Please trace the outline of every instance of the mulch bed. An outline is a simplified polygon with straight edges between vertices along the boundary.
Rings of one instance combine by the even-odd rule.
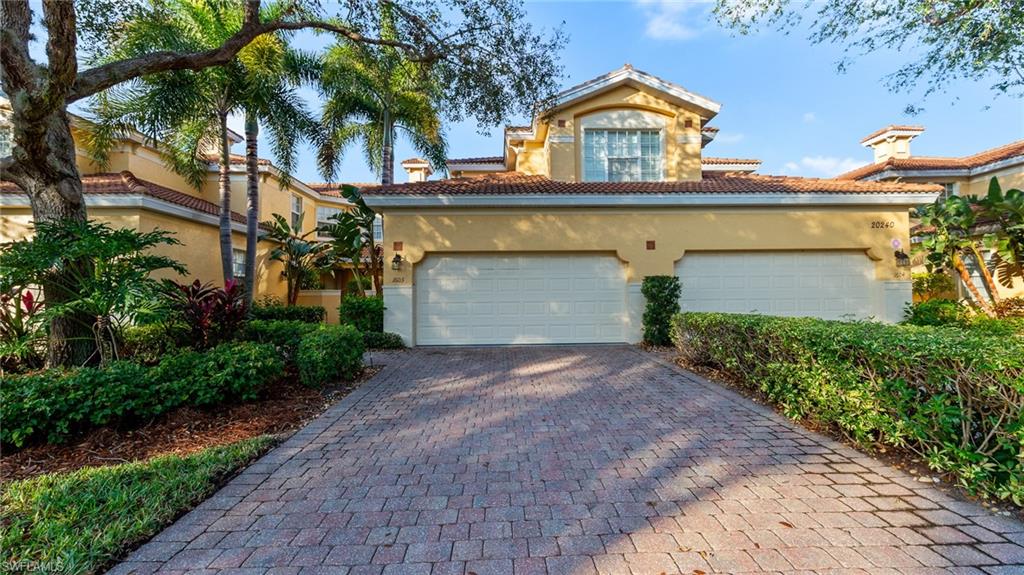
[[[320,390],[304,387],[291,378],[273,386],[262,399],[247,403],[208,409],[180,408],[133,429],[100,428],[65,445],[36,445],[0,456],[0,482],[30,478],[46,473],[71,471],[79,468],[117,464],[169,454],[188,454],[210,447],[227,444],[265,434],[282,434],[296,430],[377,373],[381,367],[367,367],[357,380]]]

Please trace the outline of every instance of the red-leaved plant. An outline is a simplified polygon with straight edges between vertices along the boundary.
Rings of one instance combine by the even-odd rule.
[[[223,289],[196,280],[190,284],[169,283],[171,287],[167,290],[172,309],[189,329],[193,347],[197,349],[205,349],[231,339],[237,335],[246,319],[248,311],[244,296],[244,289],[241,283],[235,280],[228,280]]]

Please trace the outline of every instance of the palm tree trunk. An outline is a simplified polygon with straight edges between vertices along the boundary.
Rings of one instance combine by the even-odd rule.
[[[988,301],[983,296],[973,282],[967,269],[963,261],[958,255],[953,255],[953,264],[960,277],[962,282],[971,293],[978,304],[988,316],[993,317],[994,313]]]
[[[977,247],[972,245],[971,249],[973,257],[974,257],[978,265],[981,275],[992,298],[993,303],[998,303],[1001,299],[998,289],[988,268],[983,256],[980,252]]]
[[[255,265],[258,234],[259,208],[258,136],[259,127],[257,118],[253,113],[247,113],[245,124],[246,153],[247,191],[246,227],[245,275],[244,277],[245,299],[247,306],[251,306],[254,297],[255,281]]]
[[[394,124],[389,111],[385,108],[382,119],[383,129],[383,137],[382,158],[381,185],[389,185],[393,183],[394,171],[394,152],[393,148],[394,130]]]
[[[232,250],[231,215],[230,148],[228,136],[227,119],[228,113],[220,110],[219,114],[220,128],[220,162],[219,181],[220,193],[219,197],[220,207],[219,221],[220,239],[220,247],[223,277],[225,282],[233,278]]]

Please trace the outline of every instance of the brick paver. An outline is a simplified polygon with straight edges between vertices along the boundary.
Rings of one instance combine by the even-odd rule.
[[[726,573],[759,572],[900,573],[1024,573],[1024,524],[962,501],[862,453],[807,430],[727,390],[627,346],[422,349],[374,355],[385,370],[243,472],[215,495],[113,568],[115,573],[220,573],[453,574]]]

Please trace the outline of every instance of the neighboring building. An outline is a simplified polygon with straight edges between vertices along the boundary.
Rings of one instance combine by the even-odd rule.
[[[83,146],[77,146],[78,163],[90,218],[116,225],[146,231],[161,229],[173,232],[182,245],[161,247],[161,252],[185,264],[190,272],[187,278],[172,276],[181,281],[197,279],[219,285],[223,282],[219,248],[219,186],[217,161],[210,162],[209,174],[197,190],[168,167],[157,148],[141,134],[133,133],[123,139],[112,153],[106,166],[97,165]],[[352,205],[337,192],[337,185],[320,184],[308,185],[294,178],[287,178],[266,159],[259,161],[260,183],[260,220],[268,220],[274,212],[285,216],[305,233],[313,230],[319,221]],[[28,197],[12,183],[0,183],[0,244],[31,235],[32,217]],[[230,169],[235,275],[244,274],[246,185],[245,156],[233,155]],[[284,300],[286,285],[281,275],[281,264],[270,260],[271,242],[258,243],[256,297],[269,295]],[[302,294],[302,303],[325,303],[332,318],[336,316],[337,302],[349,276],[348,270],[341,269],[323,275],[324,291]],[[72,116],[72,133],[78,142],[84,134],[85,120]],[[232,144],[241,141],[241,136],[231,133]],[[0,99],[0,113],[8,102]],[[0,133],[6,132],[0,121]],[[0,144],[7,140],[0,134]]]
[[[644,301],[639,289],[644,276],[677,274],[682,280],[682,309],[838,318],[851,317],[897,321],[911,298],[909,271],[898,265],[897,253],[909,247],[909,207],[934,200],[942,190],[939,186],[885,182],[864,182],[757,175],[757,160],[705,157],[703,147],[712,144],[717,130],[708,125],[721,109],[717,102],[628,66],[564,91],[528,126],[506,128],[501,156],[449,160],[451,179],[414,182],[362,189],[366,203],[383,214],[387,231],[385,285],[386,329],[401,334],[408,344],[470,344],[634,342],[640,339]]]
[[[936,184],[943,186],[943,195],[980,196],[987,194],[991,179],[997,178],[1003,190],[1024,187],[1024,139],[963,157],[914,156],[910,149],[911,141],[926,130],[921,126],[889,125],[862,139],[861,144],[874,150],[874,162],[862,167],[837,176],[838,180],[851,181],[904,182]],[[996,285],[1002,297],[1024,295],[1024,283],[1018,279],[1010,286]],[[991,296],[977,266],[969,262],[973,279],[980,291]],[[953,273],[959,297],[970,298],[971,294],[962,284],[958,275]],[[914,272],[926,272],[923,262],[923,254],[914,258]],[[992,230],[985,222],[980,222],[977,231],[979,236]]]

